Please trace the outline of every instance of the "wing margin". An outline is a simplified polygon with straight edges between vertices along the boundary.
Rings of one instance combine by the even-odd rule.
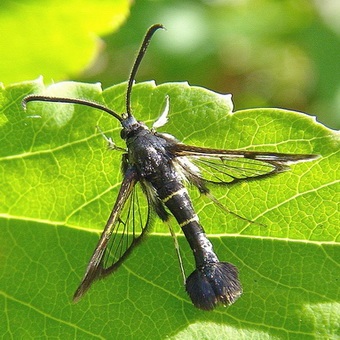
[[[174,161],[180,166],[189,180],[195,185],[199,187],[201,182],[226,185],[236,183],[245,180],[253,180],[267,177],[289,170],[289,165],[293,163],[310,161],[320,156],[311,154],[296,154],[269,152],[214,149],[199,147],[177,143],[170,146],[170,151],[174,157]]]
[[[132,251],[136,245],[140,243],[149,229],[151,222],[152,205],[150,203],[150,198],[148,193],[145,189],[143,183],[139,181],[136,170],[131,166],[126,171],[114,206],[94,251],[89,262],[81,282],[73,296],[73,301],[78,302],[91,286],[93,282],[110,274],[120,266]],[[141,202],[142,197],[145,201]]]

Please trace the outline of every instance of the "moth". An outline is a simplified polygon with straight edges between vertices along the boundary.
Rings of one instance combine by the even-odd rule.
[[[185,280],[185,289],[195,307],[205,310],[213,310],[218,304],[229,305],[235,302],[242,294],[242,288],[238,276],[238,270],[233,264],[220,261],[207,237],[194,208],[186,187],[187,183],[197,188],[200,193],[212,199],[216,205],[223,207],[210,192],[210,185],[227,186],[232,183],[263,178],[278,174],[288,169],[288,164],[315,159],[316,155],[306,154],[292,154],[214,149],[185,145],[171,135],[156,132],[155,127],[163,126],[166,121],[166,110],[151,130],[132,115],[130,104],[131,94],[136,74],[153,34],[164,26],[157,23],[148,29],[135,60],[128,81],[126,95],[126,112],[121,115],[98,103],[80,99],[51,97],[31,94],[23,99],[24,108],[28,102],[37,101],[65,103],[84,105],[104,111],[119,121],[122,126],[121,137],[126,143],[126,149],[112,147],[122,151],[121,169],[123,178],[117,199],[85,272],[82,280],[74,295],[74,301],[78,301],[96,280],[106,277],[118,268],[149,231],[152,224],[152,216],[155,215],[168,224],[171,214],[175,217],[185,236],[192,250],[195,262],[195,269]]]

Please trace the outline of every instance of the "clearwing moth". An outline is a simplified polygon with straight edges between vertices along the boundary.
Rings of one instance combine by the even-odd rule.
[[[151,39],[156,31],[164,27],[158,23],[148,29],[135,60],[129,77],[126,94],[126,112],[121,115],[103,105],[90,101],[79,99],[51,97],[33,94],[24,98],[23,106],[32,101],[66,103],[83,105],[104,111],[119,121],[122,126],[121,137],[126,143],[126,149],[114,148],[123,151],[121,167],[123,178],[115,204],[88,265],[84,276],[74,295],[74,301],[78,301],[96,280],[107,276],[118,268],[149,231],[152,219],[150,218],[154,213],[163,221],[169,224],[170,213],[174,216],[182,230],[193,252],[195,263],[195,270],[186,278],[185,289],[196,307],[205,310],[213,310],[218,304],[229,305],[235,302],[243,292],[238,276],[238,269],[230,263],[219,261],[194,209],[185,184],[189,183],[198,189],[200,193],[208,196],[215,204],[222,206],[210,192],[209,186],[212,184],[226,186],[232,183],[263,178],[278,174],[288,169],[288,163],[312,160],[318,156],[309,154],[291,154],[264,152],[229,150],[204,148],[182,144],[173,136],[156,132],[155,127],[163,126],[166,121],[167,109],[151,130],[132,115],[130,104],[131,94],[137,71]]]

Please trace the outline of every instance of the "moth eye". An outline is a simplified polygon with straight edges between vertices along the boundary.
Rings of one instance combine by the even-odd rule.
[[[122,129],[120,133],[121,138],[125,140],[127,137],[127,133],[125,129]]]

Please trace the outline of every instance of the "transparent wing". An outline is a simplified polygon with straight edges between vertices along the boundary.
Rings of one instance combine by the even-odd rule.
[[[229,150],[223,150],[195,147],[182,144],[175,144],[171,147],[171,151],[175,158],[176,163],[180,166],[189,180],[196,184],[198,180],[219,184],[229,184],[244,180],[250,180],[270,176],[285,171],[289,168],[287,164],[311,160],[319,156],[306,154],[291,154]]]
[[[125,260],[137,244],[139,244],[148,229],[150,222],[151,207],[150,202],[150,194],[146,191],[143,183],[138,182],[136,172],[132,169],[128,169],[125,174],[116,202],[102,234],[91,258],[82,281],[75,293],[73,298],[75,302],[79,300],[89,288],[94,281],[110,274]]]

